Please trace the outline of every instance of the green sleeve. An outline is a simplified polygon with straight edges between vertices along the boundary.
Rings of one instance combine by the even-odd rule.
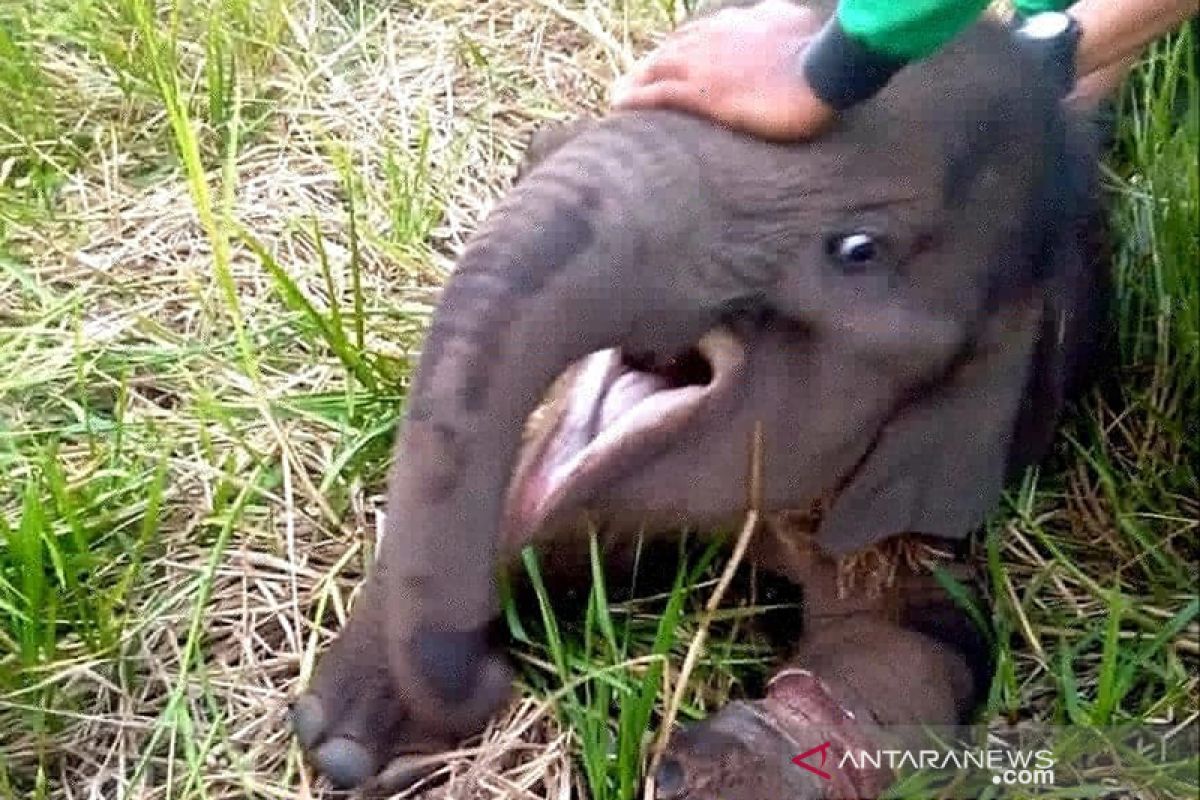
[[[1016,11],[1020,16],[1027,17],[1031,16],[1037,13],[1049,11],[1061,11],[1072,4],[1074,0],[1013,0],[1013,5]]]
[[[840,0],[837,9],[837,19],[845,33],[871,50],[889,57],[906,61],[919,60],[934,53],[979,17],[990,0]]]
[[[837,18],[844,32],[869,49],[888,57],[910,62],[931,55],[976,20],[991,0],[840,0],[837,9]],[[1059,10],[1071,4],[1071,0],[1014,0],[1013,4],[1021,15],[1028,16],[1042,11]]]

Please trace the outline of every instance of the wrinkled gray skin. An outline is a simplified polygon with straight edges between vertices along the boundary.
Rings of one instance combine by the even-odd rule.
[[[1086,247],[1094,157],[1082,126],[1065,115],[1035,68],[1000,26],[980,25],[942,55],[903,71],[880,97],[852,111],[818,141],[784,146],[758,141],[690,116],[664,111],[620,113],[536,141],[521,180],[492,213],[458,262],[428,333],[390,475],[387,522],[377,564],[345,628],[294,711],[296,733],[316,766],[339,785],[361,785],[396,757],[442,750],[480,729],[510,696],[511,670],[485,634],[497,613],[496,569],[525,540],[554,544],[585,514],[619,532],[631,523],[716,525],[743,515],[753,424],[764,426],[765,503],[769,509],[825,508],[816,536],[827,556],[843,555],[902,532],[961,539],[994,507],[1006,476],[1040,456],[1080,366],[1088,362],[1100,288]],[[970,659],[928,626],[906,625],[900,612],[833,630],[814,625],[797,651],[820,668],[841,700],[893,721],[947,722],[970,704]],[[817,797],[764,752],[749,712],[733,708],[714,718],[712,735],[680,734],[663,777],[665,797],[748,799],[783,791]],[[536,436],[522,449],[522,429],[553,380],[582,359]],[[785,543],[756,550],[758,561],[796,579],[817,581]],[[900,651],[913,653],[903,676],[885,671]],[[700,756],[718,740],[727,759]],[[744,784],[748,757],[758,783]]]

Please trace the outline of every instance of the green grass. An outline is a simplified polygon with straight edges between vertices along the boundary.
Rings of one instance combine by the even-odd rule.
[[[440,0],[381,14],[376,3],[234,0],[155,3],[145,0],[0,0],[0,702],[0,798],[77,797],[87,786],[107,797],[295,797],[306,780],[282,719],[286,701],[338,626],[366,564],[391,437],[436,284],[455,249],[505,182],[530,120],[571,113],[595,100],[612,53],[541,6]],[[979,551],[1001,660],[984,718],[1032,717],[1087,726],[1184,718],[1197,710],[1197,466],[1200,462],[1200,206],[1198,80],[1193,31],[1155,47],[1129,86],[1106,176],[1114,235],[1119,366],[1065,423],[1053,460],[1015,489],[990,522]],[[563,755],[596,800],[634,797],[662,715],[665,672],[678,670],[723,560],[717,549],[683,547],[664,588],[613,586],[598,566],[578,608],[563,607],[542,591],[529,613],[508,613],[524,684],[533,696],[554,698],[554,727],[572,733]],[[772,650],[748,628],[762,605],[739,595],[718,615],[680,711],[685,721],[759,688]],[[615,39],[662,26],[662,3],[649,0],[630,8],[588,6]]]
[[[984,555],[992,591],[1001,665],[988,708],[996,718],[1024,718],[1033,704],[1046,722],[1089,728],[1187,720],[1197,704],[1197,584],[1200,459],[1200,369],[1197,358],[1200,335],[1200,175],[1194,155],[1200,147],[1200,88],[1196,60],[1196,26],[1154,47],[1126,87],[1116,142],[1107,162],[1105,176],[1111,211],[1118,366],[1065,422],[1056,457],[1015,491],[989,527]],[[1169,784],[1159,774],[1124,775],[1143,797],[1191,796],[1195,790],[1193,766],[1190,785]]]
[[[7,100],[0,109],[0,162],[8,161],[8,185],[52,208],[55,189],[102,150],[115,144],[128,152],[131,173],[161,169],[161,148],[188,147],[179,130],[164,123],[162,111],[177,105],[180,93],[169,84],[180,80],[188,84],[187,111],[197,124],[209,155],[227,148],[235,105],[245,104],[253,110],[241,116],[259,120],[268,110],[270,92],[263,79],[277,54],[285,26],[282,0],[237,0],[160,4],[147,0],[48,0],[34,4],[7,2],[0,4],[0,80]],[[253,90],[235,102],[237,89]]]
[[[653,557],[640,553],[628,583],[619,587],[620,601],[613,600],[595,535],[590,538],[591,583],[582,604],[571,604],[546,587],[535,551],[526,550],[522,562],[537,604],[533,615],[510,598],[504,608],[523,671],[525,689],[541,696],[555,696],[558,716],[576,734],[580,769],[590,797],[605,800],[640,796],[641,778],[666,697],[666,670],[670,669],[670,686],[674,685],[687,650],[702,621],[704,607],[724,551],[720,538],[704,545],[681,538],[673,556],[668,548],[655,549]],[[768,638],[750,628],[752,619],[781,608],[742,597],[713,616],[710,646],[693,671],[680,717],[700,720],[731,695],[751,693],[764,684],[766,668],[775,658]]]

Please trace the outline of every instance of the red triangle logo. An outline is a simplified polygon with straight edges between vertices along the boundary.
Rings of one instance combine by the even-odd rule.
[[[832,775],[823,769],[826,763],[829,749],[832,745],[832,741],[827,741],[798,755],[792,759],[792,763],[817,775],[826,780],[832,780]],[[808,759],[818,754],[820,755],[820,762],[818,766],[808,763]]]

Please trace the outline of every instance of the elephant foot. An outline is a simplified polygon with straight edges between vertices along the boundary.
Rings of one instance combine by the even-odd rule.
[[[320,662],[309,690],[292,704],[290,723],[312,766],[338,789],[362,788],[371,791],[400,791],[429,774],[436,765],[429,756],[452,749],[459,740],[482,730],[488,718],[499,709],[511,691],[511,672],[500,654],[484,650],[473,661],[476,676],[466,701],[453,704],[437,697],[436,690],[416,689],[413,679],[400,680],[395,665],[397,647],[385,608],[367,591],[356,606],[344,630]]]
[[[841,757],[849,750],[874,749],[876,724],[868,710],[847,708],[823,681],[804,669],[788,668],[774,676],[764,699],[752,702],[733,701],[715,715],[678,731],[671,739],[655,775],[655,800],[823,800],[877,797],[889,784],[892,778],[885,770],[859,769]]]

